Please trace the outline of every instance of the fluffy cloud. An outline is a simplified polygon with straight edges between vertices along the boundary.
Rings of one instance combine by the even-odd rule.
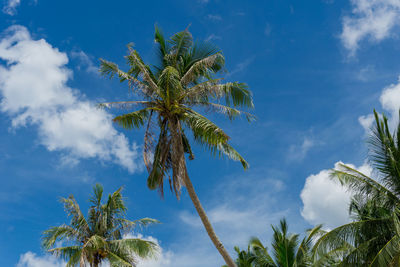
[[[0,104],[0,110],[9,115],[12,121],[12,128],[24,127],[31,125],[37,127],[40,141],[49,151],[60,151],[65,154],[64,159],[70,162],[75,162],[82,158],[97,158],[103,161],[114,161],[132,172],[139,168],[136,160],[138,153],[135,145],[130,145],[126,137],[118,132],[112,125],[111,114],[97,108],[94,103],[89,101],[78,91],[68,87],[67,83],[73,73],[64,66],[69,62],[66,54],[53,47],[43,39],[39,40],[32,39],[27,29],[21,26],[13,26],[5,32],[4,38],[0,40],[0,59],[6,63],[0,65],[0,93],[2,97]]]
[[[63,267],[67,264],[65,262],[61,261],[54,257],[49,255],[43,256],[41,257],[31,252],[25,252],[27,253],[21,255],[19,261],[16,266],[17,267]]]
[[[303,203],[303,208],[301,212],[303,218],[313,225],[323,223],[325,227],[333,228],[346,223],[350,221],[348,210],[351,194],[348,190],[337,182],[330,179],[330,170],[322,170],[317,174],[308,176],[300,196]],[[365,164],[357,168],[350,164],[346,164],[367,175],[371,175],[372,169],[369,165]],[[339,167],[339,162],[335,164],[335,168]]]
[[[20,4],[20,0],[8,0],[3,8],[3,12],[7,14],[12,16],[16,14],[16,10],[17,8]]]
[[[386,38],[390,35],[391,31],[399,22],[398,18],[400,14],[400,0],[351,0],[352,7],[353,7],[351,16],[345,16],[342,23],[343,27],[340,37],[344,46],[353,54],[355,53],[359,46],[360,41],[366,38],[368,38],[376,43]]]

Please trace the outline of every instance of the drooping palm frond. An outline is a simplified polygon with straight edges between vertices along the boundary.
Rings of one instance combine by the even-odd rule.
[[[144,125],[150,114],[150,110],[147,108],[146,108],[126,114],[123,114],[116,117],[112,120],[121,126],[127,129],[139,128]]]
[[[192,132],[195,139],[200,143],[207,146],[211,149],[215,148],[217,145],[227,143],[229,136],[225,134],[223,130],[216,125],[205,117],[198,113],[193,110],[188,110],[184,115],[184,121],[188,127]]]
[[[151,71],[150,67],[145,64],[141,58],[138,52],[131,47],[133,46],[128,46],[129,52],[129,53],[126,57],[127,60],[131,68],[130,72],[134,73],[138,76],[142,78],[144,83],[151,89],[147,92],[151,95],[159,93],[159,89],[157,86],[155,77]]]
[[[51,248],[56,242],[64,239],[71,240],[80,240],[78,239],[84,235],[85,234],[79,232],[75,229],[70,226],[66,225],[62,225],[57,227],[53,227],[43,232],[42,246],[47,249]]]
[[[349,166],[339,163],[339,169],[334,169],[331,173],[331,177],[338,180],[342,185],[344,185],[354,192],[365,195],[370,195],[374,198],[379,198],[384,197],[393,203],[400,201],[400,199],[392,192],[378,182],[373,179],[354,169]]]
[[[213,103],[207,102],[209,103],[198,103],[201,105],[210,108],[214,111],[225,115],[231,120],[241,116],[245,116],[246,120],[250,122],[255,120],[256,118],[253,114],[243,111],[227,106],[221,104]]]
[[[267,248],[266,248],[258,238],[254,237],[252,238],[251,238],[249,242],[249,247],[251,248],[251,252],[255,255],[253,255],[255,266],[269,266],[274,267],[277,265],[276,264],[270,255]]]

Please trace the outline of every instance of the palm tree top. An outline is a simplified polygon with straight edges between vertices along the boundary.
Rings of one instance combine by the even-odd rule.
[[[203,115],[201,111],[221,113],[231,120],[243,115],[249,121],[254,120],[254,116],[246,110],[254,108],[252,96],[246,84],[237,82],[222,83],[225,60],[220,49],[208,43],[195,42],[190,32],[186,29],[173,35],[170,39],[166,39],[160,29],[156,25],[154,38],[157,46],[157,63],[153,65],[145,64],[139,54],[132,45],[128,45],[128,54],[125,58],[129,67],[128,71],[123,71],[114,63],[101,59],[100,73],[109,77],[118,76],[121,82],[127,81],[134,94],[141,96],[143,100],[135,101],[125,101],[102,103],[101,107],[138,108],[134,111],[115,117],[113,121],[127,129],[145,127],[143,158],[149,172],[148,185],[150,189],[159,189],[163,195],[164,178],[168,176],[171,190],[179,197],[181,186],[183,186],[183,176],[187,174],[185,159],[185,153],[189,159],[194,159],[194,154],[190,144],[190,132],[193,140],[215,155],[225,155],[234,160],[240,161],[245,169],[249,167],[247,162],[229,143],[230,137],[219,127]],[[154,132],[154,125],[158,126],[158,141]]]
[[[135,266],[136,261],[136,257],[144,258],[155,257],[158,247],[156,243],[136,238],[127,238],[127,234],[132,232],[136,227],[148,225],[159,221],[149,218],[145,218],[133,221],[126,219],[126,207],[121,193],[122,187],[109,195],[106,202],[102,204],[103,188],[99,183],[94,186],[92,197],[89,200],[91,205],[86,219],[74,197],[61,198],[65,210],[70,219],[70,223],[50,228],[43,233],[42,244],[44,249],[55,255],[68,261],[66,266],[85,266],[86,262],[93,266],[98,266],[103,260],[108,260],[111,266],[124,266],[131,267]],[[55,247],[57,240],[67,246],[59,247]]]

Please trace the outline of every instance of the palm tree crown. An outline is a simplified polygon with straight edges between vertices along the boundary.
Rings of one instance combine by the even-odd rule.
[[[134,92],[142,97],[143,101],[130,101],[103,103],[103,107],[129,107],[137,106],[141,109],[115,117],[115,122],[128,129],[145,126],[144,149],[144,161],[149,171],[148,184],[149,189],[159,189],[162,195],[164,179],[172,168],[172,180],[170,176],[170,186],[178,198],[181,188],[184,184],[184,178],[187,174],[184,153],[188,155],[190,160],[195,158],[187,135],[188,131],[192,133],[195,141],[208,149],[214,154],[225,154],[230,158],[241,162],[244,168],[248,168],[248,164],[237,151],[228,144],[229,137],[223,130],[197,111],[199,109],[221,113],[232,119],[243,114],[249,120],[253,119],[252,115],[236,108],[240,107],[253,108],[252,96],[246,84],[235,82],[221,83],[222,79],[215,76],[222,71],[224,66],[224,58],[220,50],[209,44],[194,42],[192,36],[187,29],[172,36],[170,40],[166,40],[157,26],[155,32],[155,41],[158,47],[158,64],[153,66],[146,65],[132,45],[128,45],[129,53],[126,57],[130,69],[126,72],[120,70],[116,64],[105,60],[101,60],[101,73],[112,77],[117,74],[121,82],[127,81]],[[153,123],[158,124],[159,134],[157,140],[152,130]]]
[[[316,262],[312,262],[312,248],[314,243],[321,234],[325,232],[321,230],[321,224],[312,229],[308,230],[306,236],[300,241],[299,234],[293,234],[288,232],[288,225],[285,219],[282,219],[279,227],[272,226],[273,231],[272,248],[272,255],[268,252],[268,248],[256,237],[250,239],[247,251],[241,251],[236,247],[235,249],[238,255],[237,262],[238,267],[295,267],[318,266],[323,266],[332,259],[330,257],[326,257],[318,263]]]
[[[68,198],[62,198],[61,200],[67,213],[71,220],[69,225],[64,224],[59,226],[50,228],[43,233],[43,247],[51,253],[68,261],[66,266],[85,266],[89,263],[91,267],[96,267],[105,260],[109,262],[111,266],[122,266],[131,267],[135,266],[136,261],[136,257],[145,258],[154,257],[159,247],[153,242],[144,240],[137,238],[127,238],[123,235],[130,233],[137,226],[145,226],[158,221],[148,218],[131,221],[125,218],[126,208],[121,193],[121,188],[109,195],[106,203],[101,203],[103,192],[103,187],[98,184],[94,188],[94,193],[90,200],[92,205],[89,210],[87,220],[83,215],[78,204],[72,195]],[[63,242],[66,246],[53,248],[57,241]]]

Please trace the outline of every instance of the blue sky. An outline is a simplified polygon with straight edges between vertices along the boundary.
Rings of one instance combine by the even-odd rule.
[[[163,222],[140,232],[143,236],[157,241],[163,249],[158,261],[140,263],[141,267],[170,266],[220,266],[222,261],[206,235],[186,193],[179,202],[169,192],[162,201],[156,192],[148,190],[141,155],[142,131],[125,131],[110,122],[114,111],[97,110],[95,104],[103,101],[122,100],[132,98],[126,85],[98,76],[99,57],[111,60],[123,67],[127,44],[133,42],[145,61],[150,63],[154,58],[154,23],[158,24],[168,36],[189,26],[195,39],[211,41],[221,48],[226,58],[227,81],[247,82],[254,95],[256,122],[249,124],[243,120],[230,123],[218,117],[212,117],[232,137],[232,143],[249,161],[251,168],[244,172],[239,163],[211,157],[199,147],[195,148],[196,160],[189,163],[189,173],[200,198],[221,239],[232,254],[234,244],[244,247],[251,236],[256,235],[266,242],[270,239],[270,226],[286,216],[292,231],[300,232],[317,223],[324,223],[329,229],[349,220],[347,213],[348,192],[328,179],[328,170],[340,161],[351,164],[368,174],[372,170],[365,161],[367,153],[365,146],[366,131],[371,124],[371,113],[374,108],[389,115],[393,124],[397,120],[400,103],[400,72],[399,33],[400,0],[235,1],[213,0],[158,1],[92,1],[3,0],[0,18],[0,232],[0,266],[47,267],[63,266],[61,262],[45,254],[40,248],[41,231],[67,221],[58,198],[74,194],[84,211],[88,206],[87,200],[95,182],[101,182],[109,193],[123,185],[129,209],[129,218],[153,217]]]

